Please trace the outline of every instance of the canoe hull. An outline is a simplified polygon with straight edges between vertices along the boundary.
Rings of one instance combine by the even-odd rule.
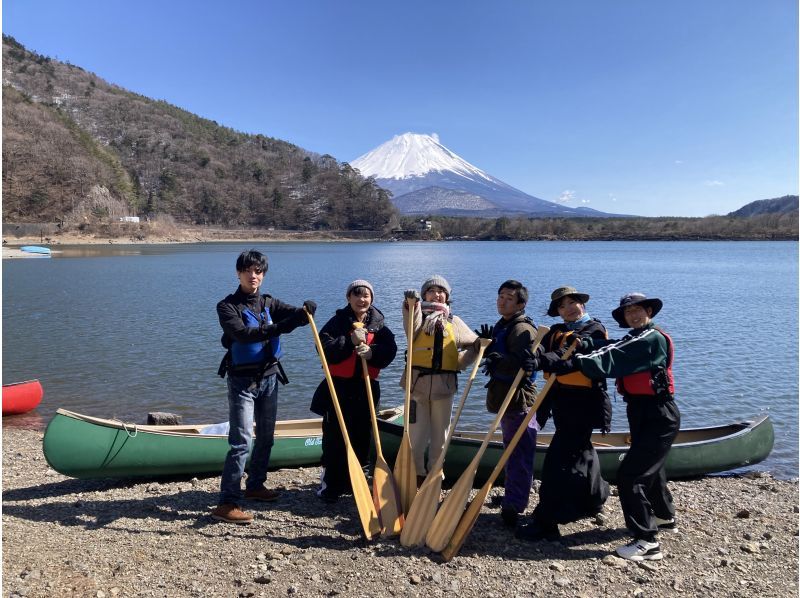
[[[195,426],[193,432],[184,431],[191,426],[147,426],[89,417],[59,409],[47,427],[43,442],[44,455],[50,467],[64,475],[77,478],[92,478],[145,477],[217,474],[221,473],[229,447],[226,435],[203,435],[196,432],[204,426]],[[270,469],[318,465],[321,459],[321,419],[277,421],[275,441],[271,451]]]
[[[26,413],[37,407],[41,402],[43,395],[43,388],[38,380],[30,380],[22,382],[5,385],[2,386],[2,415],[13,415]]]
[[[771,419],[766,415],[757,420],[710,428],[701,428],[682,430],[672,447],[666,462],[667,479],[685,479],[749,466],[764,460],[771,452],[774,441],[774,432]],[[615,482],[619,465],[627,452],[624,432],[612,433],[605,437],[598,434],[593,436],[601,467],[603,477],[610,482]],[[476,437],[468,438],[457,433],[452,440],[444,462],[445,479],[451,483],[455,482],[473,458],[481,440]],[[474,485],[478,488],[487,480],[503,451],[502,442],[499,437],[490,443],[480,462]],[[402,426],[396,422],[379,422],[382,446],[386,458],[390,463],[394,460],[402,434]],[[540,433],[534,461],[534,476],[540,480],[544,460],[552,434]],[[502,473],[496,483],[501,485],[504,479]],[[619,446],[607,446],[611,441],[618,442]]]
[[[44,454],[49,465],[58,472],[71,477],[84,478],[195,475],[220,473],[229,447],[226,436],[193,434],[189,435],[166,434],[146,431],[130,425],[122,429],[88,424],[84,421],[57,413],[47,427],[43,443]],[[273,446],[269,465],[275,468],[319,464],[321,457],[321,436],[313,436],[282,438]]]

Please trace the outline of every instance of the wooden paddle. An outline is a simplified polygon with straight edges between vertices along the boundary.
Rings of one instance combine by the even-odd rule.
[[[493,485],[525,431],[531,420],[557,378],[555,375],[551,375],[542,390],[538,394],[534,403],[515,434],[504,451],[488,479],[476,495],[459,521],[449,541],[441,554],[445,561],[449,561],[457,554],[473,527],[479,515],[486,498]],[[567,359],[572,355],[577,345],[577,341],[563,354],[562,359]]]
[[[361,357],[362,368],[366,389],[371,417],[372,427],[377,456],[373,476],[373,499],[381,529],[381,535],[385,537],[397,536],[403,527],[404,520],[402,512],[399,493],[390,468],[383,455],[374,404],[368,366],[366,358]],[[363,327],[362,322],[354,322],[352,327],[357,328]]]
[[[464,512],[481,459],[510,402],[518,390],[518,386],[526,371],[520,368],[496,416],[475,456],[443,502],[430,527],[426,536],[426,543],[429,548],[438,552],[445,548]],[[549,328],[545,326],[539,326],[531,351],[534,354]]]
[[[409,428],[412,378],[411,380],[411,371],[414,318],[416,299],[407,297],[406,302],[409,312],[407,331],[407,347],[405,377],[404,426],[403,435],[394,466],[394,476],[400,492],[403,513],[408,514],[415,497],[417,490],[416,469],[409,434]]]
[[[360,463],[350,442],[344,419],[316,325],[312,316],[306,308],[306,313],[311,327],[316,347],[322,364],[334,407],[346,448],[348,468],[353,494],[364,534],[366,538],[371,540],[380,533],[380,526],[368,484]]]
[[[490,339],[479,338],[480,348],[471,373],[466,384],[441,453],[418,491],[416,497],[408,514],[399,540],[403,546],[418,546],[424,543],[425,536],[434,518],[439,504],[443,475],[443,463],[453,434],[474,379],[480,366],[480,362],[487,347],[491,343]]]

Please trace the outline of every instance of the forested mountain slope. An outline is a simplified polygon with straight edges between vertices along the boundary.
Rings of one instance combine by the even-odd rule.
[[[396,214],[386,191],[329,155],[318,155],[290,143],[259,134],[244,134],[200,117],[172,105],[129,92],[77,67],[28,51],[11,37],[3,36],[3,217],[5,222],[58,221],[68,226],[129,215],[156,218],[166,214],[178,223],[272,227],[288,229],[382,229],[394,223]]]

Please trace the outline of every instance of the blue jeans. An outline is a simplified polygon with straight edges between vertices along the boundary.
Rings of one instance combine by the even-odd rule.
[[[228,503],[239,504],[242,497],[241,481],[252,445],[252,450],[246,488],[252,490],[260,488],[266,480],[277,415],[277,401],[278,391],[276,375],[265,376],[261,381],[260,386],[256,387],[254,377],[227,376],[230,430],[228,437],[230,448],[225,460],[221,481],[220,504]],[[253,447],[253,423],[257,431],[255,442]]]

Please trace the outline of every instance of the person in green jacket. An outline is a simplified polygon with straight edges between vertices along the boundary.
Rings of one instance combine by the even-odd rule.
[[[617,390],[626,403],[631,442],[629,449],[619,468],[617,476],[620,501],[627,526],[633,537],[632,541],[616,549],[617,556],[634,561],[659,560],[664,557],[657,539],[658,531],[672,531],[676,529],[674,504],[667,486],[664,465],[673,441],[680,427],[680,413],[674,399],[674,385],[672,372],[673,346],[671,338],[651,321],[664,305],[661,300],[637,292],[624,295],[611,315],[620,325],[632,329],[620,340],[590,338],[581,340],[581,354],[562,361],[557,353],[546,353],[535,357],[533,367],[558,374],[578,371],[593,379],[616,377]]]

